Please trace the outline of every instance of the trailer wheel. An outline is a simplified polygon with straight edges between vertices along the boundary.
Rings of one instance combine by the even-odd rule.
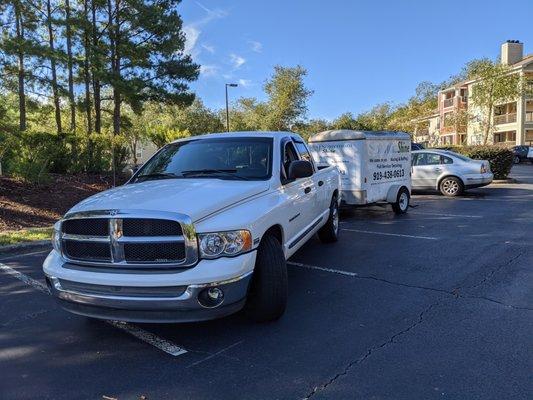
[[[410,201],[410,197],[409,192],[406,187],[402,187],[398,192],[396,202],[392,204],[393,211],[397,214],[403,214],[407,212],[409,205]]]
[[[254,272],[250,286],[244,311],[246,316],[251,319],[258,322],[265,322],[279,319],[283,314],[286,308],[288,293],[288,282],[286,262],[282,247],[278,240],[272,235],[266,234],[263,238],[258,248]]]
[[[320,240],[324,243],[338,242],[339,219],[339,210],[337,197],[335,194],[332,198],[330,206],[330,211],[327,222],[324,226],[319,229],[318,234]]]

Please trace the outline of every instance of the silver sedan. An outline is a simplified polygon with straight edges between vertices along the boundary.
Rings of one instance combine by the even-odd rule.
[[[418,150],[412,152],[412,190],[436,190],[446,196],[458,196],[466,189],[484,186],[490,184],[494,178],[490,168],[489,162],[485,160],[474,160],[459,154],[445,150]]]

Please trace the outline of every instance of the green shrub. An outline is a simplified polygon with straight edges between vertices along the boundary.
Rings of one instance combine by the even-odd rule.
[[[449,147],[448,149],[476,160],[485,160],[489,161],[491,170],[494,175],[494,179],[507,179],[513,165],[513,152],[509,148],[495,145],[487,145],[481,146],[459,146]]]

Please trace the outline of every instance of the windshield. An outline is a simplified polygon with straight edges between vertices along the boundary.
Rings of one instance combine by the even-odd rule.
[[[455,152],[451,151],[447,150],[449,151],[444,151],[447,153],[463,161],[468,162],[473,160],[470,158]]]
[[[202,139],[193,139],[170,144],[161,149],[158,153],[143,166],[132,182],[138,182],[146,180],[163,179],[210,178],[234,180],[265,180],[270,178],[272,169],[272,152],[273,142],[272,138],[231,137],[224,138]]]

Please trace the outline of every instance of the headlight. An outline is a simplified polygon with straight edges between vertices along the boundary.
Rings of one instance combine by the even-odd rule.
[[[54,224],[53,229],[52,237],[51,239],[53,247],[57,252],[61,253],[61,222],[59,221]]]
[[[239,230],[233,231],[200,234],[198,235],[200,252],[200,256],[203,258],[211,259],[224,256],[233,256],[251,250],[252,244],[251,233],[247,230]]]

